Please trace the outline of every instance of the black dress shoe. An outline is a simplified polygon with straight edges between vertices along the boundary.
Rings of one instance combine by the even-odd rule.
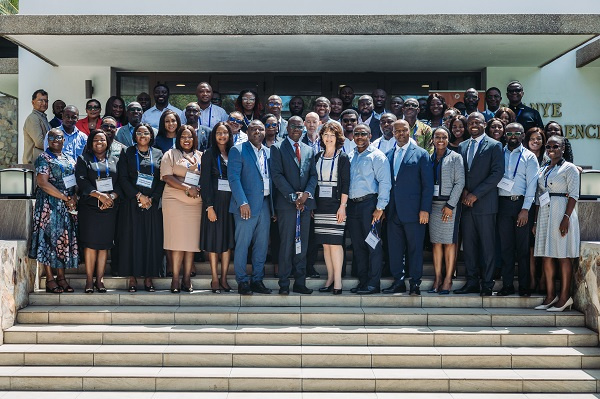
[[[359,295],[368,295],[375,294],[380,292],[380,288],[371,286],[367,286],[365,287],[360,288],[362,289],[358,289],[356,293]]]
[[[313,290],[308,288],[305,286],[298,286],[294,285],[293,288],[293,292],[303,294],[312,294]]]
[[[323,293],[327,292],[331,292],[333,289],[333,282],[330,286],[321,287],[318,291]]]
[[[412,295],[419,296],[421,295],[420,286],[416,285],[410,287],[410,290],[409,294]]]
[[[359,290],[364,289],[364,288],[365,287],[360,284],[359,284],[355,287],[350,289],[350,290],[351,293],[355,293],[356,294]]]
[[[280,288],[278,293],[280,294],[278,295],[289,295],[289,288]]]
[[[502,287],[502,289],[501,290],[497,292],[497,296],[506,296],[515,294],[515,291],[514,287]]]
[[[470,286],[466,284],[461,288],[453,291],[456,294],[463,294],[476,293],[480,293],[480,288],[477,286]]]
[[[333,289],[333,295],[341,295],[343,291],[342,289]]]
[[[267,288],[262,281],[257,281],[259,282],[252,282],[250,286],[251,290],[256,293],[265,294],[271,294],[272,290]]]
[[[253,293],[249,283],[247,282],[243,282],[238,285],[238,293],[241,295],[252,295]]]
[[[406,291],[406,286],[403,280],[400,282],[394,282],[391,286],[387,288],[382,290],[382,292],[387,294],[398,293],[405,293]]]
[[[482,288],[480,294],[480,296],[492,296],[493,294],[493,292],[491,288]]]
[[[312,272],[307,274],[307,278],[320,278],[320,274],[315,271]]]
[[[531,290],[527,288],[519,288],[519,296],[530,297],[531,295]]]

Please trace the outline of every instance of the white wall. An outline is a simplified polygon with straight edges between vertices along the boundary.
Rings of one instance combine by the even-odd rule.
[[[600,103],[600,68],[587,67],[576,68],[574,50],[546,66],[542,68],[487,68],[487,87],[495,86],[501,89],[503,93],[503,103],[507,103],[506,94],[506,85],[512,80],[519,80],[523,85],[525,94],[523,100],[523,104],[536,103],[562,103],[562,118],[541,117],[546,124],[549,120],[555,120],[562,125],[600,125],[600,114],[598,110]],[[584,139],[570,139],[574,153],[575,163],[582,165],[590,165],[595,169],[600,169],[600,138],[586,138]],[[592,133],[596,133],[600,136],[599,128],[592,129]]]
[[[10,95],[14,97],[18,97],[18,74],[0,74],[0,92]]]
[[[58,99],[65,101],[69,105],[77,106],[81,115],[85,115],[85,80],[92,80],[94,88],[94,98],[98,99],[104,107],[106,101],[110,95],[110,67],[54,67],[25,50],[19,47],[19,72],[18,87],[19,109],[19,151],[18,160],[22,159],[23,146],[22,129],[25,119],[32,111],[31,96],[34,91],[41,88],[49,92],[49,109],[47,113],[49,120],[53,118],[51,103]]]
[[[481,1],[477,2],[465,1],[430,0],[426,3],[415,1],[372,0],[368,2],[348,2],[344,0],[330,0],[325,2],[320,0],[255,2],[238,0],[214,1],[172,0],[168,2],[160,0],[127,1],[117,0],[104,0],[96,2],[77,0],[20,0],[20,14],[28,14],[71,15],[76,14],[87,15],[91,14],[158,15],[332,15],[340,14],[353,15],[371,15],[394,14],[402,15],[417,14],[528,14],[535,13],[584,14],[600,12],[600,4],[597,0],[545,1],[506,0],[501,2]]]

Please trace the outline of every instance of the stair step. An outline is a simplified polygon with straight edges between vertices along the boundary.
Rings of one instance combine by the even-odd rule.
[[[30,305],[39,305],[56,306],[60,305],[101,306],[136,305],[161,306],[239,306],[243,307],[262,306],[280,307],[293,306],[361,307],[374,307],[421,308],[439,307],[460,308],[504,307],[517,308],[532,308],[542,303],[544,296],[535,295],[530,297],[506,296],[481,297],[475,294],[465,295],[446,295],[430,294],[423,292],[421,296],[411,296],[407,293],[403,294],[379,294],[362,296],[349,293],[334,296],[330,293],[313,292],[310,296],[292,293],[288,296],[280,296],[275,293],[271,295],[263,295],[241,296],[233,291],[229,293],[214,294],[209,290],[197,290],[192,293],[185,293],[178,295],[173,295],[167,290],[160,290],[154,293],[150,293],[143,291],[132,293],[120,290],[109,289],[106,294],[86,294],[80,291],[74,293],[54,294],[40,291],[30,294],[29,299]]]
[[[480,347],[475,350],[471,347],[438,347],[351,346],[205,345],[114,345],[7,344],[0,346],[0,366],[52,366],[58,364],[68,364],[72,366],[155,367],[256,367],[269,368],[274,367],[319,368],[406,368],[454,369],[467,368],[521,369],[544,368],[577,369],[600,368],[600,348],[578,347]]]
[[[237,367],[83,367],[75,366],[69,367],[1,366],[0,371],[0,389],[27,390],[43,387],[50,390],[82,391],[101,390],[166,391],[248,391],[271,392],[275,391],[292,392],[399,392],[498,392],[519,393],[566,392],[597,393],[597,380],[600,370],[588,369],[575,370],[567,369],[441,369],[388,368],[384,369],[358,368],[288,368]]]

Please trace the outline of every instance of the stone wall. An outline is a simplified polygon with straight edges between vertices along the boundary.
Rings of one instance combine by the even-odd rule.
[[[7,96],[0,94],[0,168],[5,168],[17,164],[18,152],[18,112],[17,99],[13,97]]]

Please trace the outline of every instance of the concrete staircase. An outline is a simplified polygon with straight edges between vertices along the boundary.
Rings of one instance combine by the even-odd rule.
[[[212,294],[208,289],[210,279],[201,273],[193,281],[196,292],[175,295],[168,292],[170,278],[154,279],[158,293],[126,293],[127,279],[106,277],[107,294],[83,294],[84,275],[69,274],[69,281],[77,293],[54,295],[39,291],[30,295],[30,306],[18,312],[18,324],[6,331],[0,351],[0,399],[16,397],[131,398],[367,398],[577,398],[599,398],[600,352],[597,333],[585,327],[584,315],[576,310],[556,314],[532,309],[543,297],[490,297],[426,294],[416,298],[404,294],[367,296],[319,294],[282,297],[275,294],[240,297],[237,293]],[[325,279],[307,280],[313,289],[322,286]],[[344,279],[346,290],[357,284],[355,278]],[[275,289],[278,281],[267,277],[264,284]],[[433,282],[427,277],[422,286],[426,290]],[[198,264],[198,272],[206,272],[206,264]],[[463,284],[458,278],[455,288]]]

